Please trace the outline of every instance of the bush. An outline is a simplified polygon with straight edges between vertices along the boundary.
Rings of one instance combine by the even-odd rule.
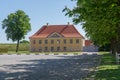
[[[108,44],[101,46],[100,48],[99,46],[99,51],[110,51],[110,44]]]
[[[20,43],[19,47],[19,51],[29,51],[29,44],[27,43]]]

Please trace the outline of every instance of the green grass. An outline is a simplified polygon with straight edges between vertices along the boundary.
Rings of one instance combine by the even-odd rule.
[[[116,62],[115,55],[113,55],[109,53],[102,53],[103,57],[102,57],[100,66],[98,67],[98,71],[95,76],[95,80],[120,80],[120,65],[117,65]]]
[[[8,51],[8,53],[13,51],[14,53],[16,50],[16,44],[0,44],[0,48],[6,48]],[[29,44],[27,43],[21,43],[19,46],[19,51],[29,51]]]

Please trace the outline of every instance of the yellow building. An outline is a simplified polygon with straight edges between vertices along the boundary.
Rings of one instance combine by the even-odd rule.
[[[82,51],[83,44],[84,38],[76,29],[73,25],[67,24],[69,25],[47,25],[49,24],[42,26],[42,28],[38,30],[35,34],[30,37],[30,51],[35,52],[42,52],[42,51],[46,52],[50,51],[48,52],[57,52],[64,51],[62,52],[69,51]]]

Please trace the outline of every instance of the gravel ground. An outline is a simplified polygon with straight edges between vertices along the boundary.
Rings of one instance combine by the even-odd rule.
[[[100,57],[99,55],[95,54],[91,54],[73,55],[40,55],[36,55],[32,54],[28,55],[17,55],[13,54],[15,55],[0,55],[0,80],[82,80],[80,79],[84,80],[84,78],[88,76],[98,65]]]

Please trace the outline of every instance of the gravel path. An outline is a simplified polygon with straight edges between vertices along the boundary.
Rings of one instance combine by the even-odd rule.
[[[13,54],[15,55],[0,55],[0,80],[80,80],[86,77],[97,67],[99,62],[100,56],[96,54],[91,54],[73,55],[33,55],[35,54],[27,55],[17,55]]]

